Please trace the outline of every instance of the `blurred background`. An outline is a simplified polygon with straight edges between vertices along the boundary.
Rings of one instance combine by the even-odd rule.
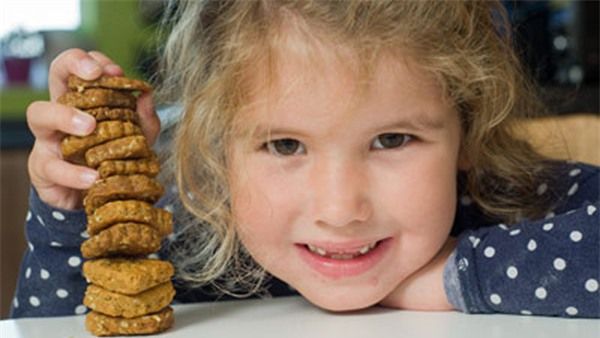
[[[63,50],[74,47],[102,51],[122,66],[128,76],[148,79],[155,72],[155,51],[160,42],[157,38],[158,21],[166,3],[162,0],[4,0],[0,4],[0,282],[0,318],[6,318],[12,298],[20,261],[26,244],[23,233],[23,225],[27,209],[29,187],[26,160],[34,140],[25,123],[25,108],[34,100],[48,100],[47,81],[49,63]],[[528,70],[541,86],[543,97],[552,115],[564,115],[576,113],[599,114],[599,1],[552,0],[548,1],[503,1],[514,27],[515,45]]]

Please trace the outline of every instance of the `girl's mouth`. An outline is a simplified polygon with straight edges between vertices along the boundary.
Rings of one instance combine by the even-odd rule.
[[[318,244],[296,244],[301,257],[310,267],[328,278],[337,279],[359,275],[368,271],[381,261],[390,247],[392,242],[392,238],[386,238],[357,246]]]

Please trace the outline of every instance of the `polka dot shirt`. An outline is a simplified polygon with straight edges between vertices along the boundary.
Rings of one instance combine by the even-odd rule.
[[[469,196],[460,195],[453,235],[458,236],[458,245],[445,265],[444,282],[447,298],[457,309],[467,313],[500,313],[573,317],[599,317],[600,292],[599,247],[600,205],[598,201],[600,172],[598,168],[576,163],[568,163],[563,176],[567,186],[561,206],[542,219],[533,221],[525,220],[517,224],[509,225],[492,222],[483,216]],[[79,315],[88,312],[82,301],[87,283],[81,273],[82,259],[79,248],[88,235],[85,231],[85,215],[83,211],[70,211],[55,209],[42,202],[32,188],[26,220],[27,249],[22,261],[17,288],[12,302],[11,318],[29,317]],[[203,289],[188,289],[176,283],[176,302],[191,302],[221,300],[230,297],[211,294]],[[282,282],[273,278],[269,290],[272,296],[298,294]],[[550,186],[542,184],[536,189],[539,195],[550,193]],[[175,240],[175,236],[170,236],[167,241]],[[170,205],[160,205],[168,209]]]
[[[561,171],[559,179],[565,186],[559,206],[540,220],[526,220],[510,226],[498,223],[480,227],[473,224],[478,219],[469,198],[465,196],[461,197],[455,227],[459,226],[459,244],[445,266],[445,288],[449,301],[459,310],[470,313],[500,313],[570,317],[600,317],[600,270],[599,263],[600,237],[599,168],[582,164],[570,163]],[[543,182],[535,192],[539,195],[550,192],[548,185]]]

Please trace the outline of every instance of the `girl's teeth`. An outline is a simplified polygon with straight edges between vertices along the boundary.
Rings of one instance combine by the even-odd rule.
[[[308,249],[312,252],[324,257],[326,257],[334,259],[345,260],[354,258],[360,255],[364,255],[370,251],[376,246],[377,242],[373,242],[360,248],[357,252],[347,253],[336,253],[338,252],[329,253],[324,249],[315,246],[310,244],[307,244]]]

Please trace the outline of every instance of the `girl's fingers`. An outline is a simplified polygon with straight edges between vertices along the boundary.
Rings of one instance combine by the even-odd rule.
[[[92,80],[100,76],[103,71],[101,64],[86,52],[80,49],[68,49],[57,56],[50,65],[49,78],[48,82],[51,101],[56,101],[56,99],[67,91],[66,79],[71,73],[83,79]]]
[[[108,75],[115,76],[123,76],[123,71],[121,67],[112,61],[112,60],[102,53],[97,51],[91,51],[87,53],[103,67],[103,72]]]
[[[155,111],[151,93],[143,93],[138,99],[137,110],[140,118],[140,122],[143,132],[147,139],[149,144],[152,145],[155,141],[159,133],[160,129],[160,121]]]
[[[36,101],[29,105],[27,112],[27,121],[30,129],[37,139],[43,142],[54,141],[59,132],[75,135],[82,136],[90,134],[94,129],[96,125],[95,119],[91,116],[87,114],[70,107],[45,101]]]
[[[57,185],[69,188],[81,190],[90,188],[94,182],[98,179],[98,172],[88,167],[75,165],[65,161],[55,156],[50,155],[48,156],[44,156],[44,162],[42,166],[42,172],[40,173],[44,179]]]

